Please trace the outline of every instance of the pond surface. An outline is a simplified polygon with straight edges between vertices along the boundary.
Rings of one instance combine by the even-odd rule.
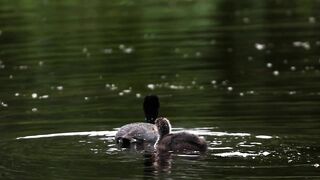
[[[89,1],[17,1],[1,0],[0,6],[0,179],[140,179],[144,178],[197,179],[320,179],[320,110],[320,0],[283,0],[245,0],[241,1],[221,0],[143,0],[131,1],[127,0]],[[118,128],[125,124],[144,120],[142,109],[143,97],[148,94],[158,94],[161,102],[160,114],[170,119],[175,131],[189,131],[205,138],[210,148],[205,155],[189,154],[172,154],[159,163],[152,153],[120,149],[115,145],[114,136]]]

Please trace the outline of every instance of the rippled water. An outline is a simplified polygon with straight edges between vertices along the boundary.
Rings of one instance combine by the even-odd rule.
[[[319,0],[304,1],[296,0],[233,1],[229,0],[179,0],[141,1],[117,0],[88,2],[84,1],[16,1],[2,0],[0,7],[0,179],[131,179],[150,178],[223,179],[320,179],[319,167],[320,161],[320,110],[320,28]],[[143,97],[148,94],[158,94],[161,102],[160,114],[169,118],[175,131],[188,131],[204,137],[210,146],[206,155],[190,154],[173,154],[160,158],[149,152],[120,149],[115,145],[114,136],[117,129],[124,124],[143,120],[142,103]]]

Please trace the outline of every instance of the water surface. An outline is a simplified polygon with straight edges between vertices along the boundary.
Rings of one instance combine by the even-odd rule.
[[[320,1],[283,0],[253,1],[210,0],[140,1],[118,0],[89,2],[85,1],[16,1],[2,0],[0,7],[0,179],[137,179],[146,178],[231,179],[319,179],[320,138],[319,134],[320,124],[320,30]],[[142,102],[146,94],[158,94],[161,102],[160,114],[169,118],[175,131],[189,131],[205,138],[210,146],[206,155],[172,154],[160,162],[149,153],[119,149],[115,144],[114,134],[121,125],[132,122],[143,121]]]

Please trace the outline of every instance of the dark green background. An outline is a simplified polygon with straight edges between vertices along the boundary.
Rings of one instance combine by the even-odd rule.
[[[223,0],[154,0],[62,1],[0,0],[0,179],[92,179],[157,177],[219,179],[245,179],[284,178],[289,179],[320,178],[319,170],[320,88],[320,0],[243,0],[239,1]],[[116,151],[112,137],[96,136],[76,136],[16,140],[17,137],[57,133],[99,131],[115,132],[114,128],[130,122],[143,121],[142,102],[146,94],[158,94],[161,101],[161,115],[168,117],[176,128],[209,128],[209,133],[197,132],[206,138],[209,144],[209,152],[199,158],[175,156],[164,174],[156,166],[146,163],[142,153],[129,153]],[[258,135],[268,135],[272,139],[260,139]],[[223,158],[221,153],[236,153]],[[243,136],[231,133],[246,133],[250,136]],[[107,84],[113,84],[117,88],[113,90]],[[222,135],[214,132],[227,132]],[[271,153],[265,156],[263,152]]]

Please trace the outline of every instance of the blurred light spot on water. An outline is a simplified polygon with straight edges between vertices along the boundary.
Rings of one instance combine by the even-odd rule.
[[[120,50],[122,50],[126,47],[125,46],[124,44],[120,44],[119,47]]]
[[[18,68],[18,69],[23,70],[29,69],[28,68],[28,66],[26,65],[20,65]]]
[[[43,64],[43,61],[39,61],[38,64],[39,66],[43,66],[44,62]]]
[[[45,99],[49,98],[49,95],[43,95],[38,98],[40,99]]]
[[[123,44],[121,44],[120,43],[119,48],[123,53],[129,54],[133,52],[135,50],[131,47],[127,47]]]
[[[246,94],[251,94],[251,95],[255,94],[255,91],[251,90],[246,92],[248,93]]]
[[[113,142],[114,141],[114,137],[110,136],[108,137],[102,137],[98,139],[109,142]],[[109,144],[108,147],[110,147],[114,146],[114,144]]]
[[[209,150],[231,150],[234,148],[230,147],[208,147]]]
[[[279,74],[279,71],[275,70],[274,72],[273,70],[273,75],[276,76],[280,75]]]
[[[100,151],[99,150],[94,148],[92,148],[89,150],[96,154]]]
[[[37,135],[28,136],[20,137],[15,138],[18,139],[33,139],[44,138],[57,137],[74,136],[107,136],[107,137],[111,136],[115,136],[115,135],[117,131],[89,131],[87,132],[76,132],[58,133],[49,134]],[[87,140],[86,142],[88,142]]]
[[[119,88],[114,84],[108,84],[108,82],[105,86],[106,88],[112,91],[116,90]]]
[[[32,95],[31,95],[33,99],[36,99],[38,97],[37,93],[32,93]]]
[[[128,47],[124,49],[123,52],[127,54],[131,54],[134,50],[132,47]]]
[[[289,91],[288,94],[291,95],[295,95],[296,93],[296,91]]]
[[[260,43],[256,43],[255,46],[256,49],[259,50],[264,50],[266,46],[267,45]]]
[[[230,82],[227,80],[225,80],[220,83],[224,86],[225,86]]]
[[[244,96],[244,94],[245,93],[241,92],[240,91],[239,96]]]
[[[136,98],[141,98],[141,94],[140,93],[136,93]]]
[[[248,144],[245,140],[244,142],[241,142],[237,144],[237,146],[244,147],[253,147],[256,145],[249,143]]]
[[[184,86],[180,85],[170,85],[169,87],[170,89],[179,90],[184,89]]]
[[[272,153],[266,151],[261,153],[259,153],[265,156],[267,156],[271,154]]]
[[[233,91],[233,87],[230,86],[226,89],[229,91]]]
[[[91,55],[91,53],[89,51],[87,47],[83,47],[82,52],[87,56],[85,57],[90,57]]]
[[[213,154],[213,155],[221,157],[247,157],[254,156],[258,156],[262,154],[263,155],[262,153],[247,153],[236,151],[234,152],[229,152],[219,153]]]
[[[4,102],[1,102],[1,106],[6,107],[8,107],[8,104]]]
[[[13,79],[13,75],[9,75],[9,79]]]
[[[250,134],[248,133],[234,133],[222,132],[212,131],[206,128],[189,129],[185,129],[179,130],[181,129],[172,128],[173,133],[179,132],[183,132],[186,131],[193,134],[205,136],[228,136],[243,137],[250,136]]]
[[[39,110],[36,108],[32,108],[32,110],[31,108],[32,112],[37,112]]]
[[[132,87],[127,88],[129,89],[124,89],[123,92],[124,93],[128,94],[129,93],[132,91]]]
[[[296,69],[296,67],[295,66],[291,66],[290,69],[291,71],[295,71]]]
[[[117,151],[121,151],[119,149],[115,148],[110,148],[106,151],[112,152]]]
[[[211,83],[211,84],[215,85],[217,83],[216,80],[212,80]]]
[[[253,156],[251,157],[257,156],[264,155],[262,156],[267,156],[271,153],[270,152],[264,151],[265,152],[253,153],[246,153],[238,151],[233,151],[235,152],[230,152],[220,153],[214,154],[212,155],[223,157],[248,157]]]
[[[316,18],[311,16],[311,18],[310,16],[308,20],[310,21],[308,22],[313,24],[316,23]]]
[[[245,17],[242,19],[244,21],[242,22],[246,24],[250,23],[250,18],[246,17]]]
[[[257,142],[252,142],[249,144],[260,145],[263,143]]]
[[[62,91],[64,87],[62,86],[57,86],[56,89],[60,91]]]
[[[113,52],[112,48],[106,48],[101,51],[106,54],[111,54]]]
[[[83,47],[82,51],[83,53],[87,53],[88,51],[87,47]]]
[[[14,96],[18,97],[20,94],[19,93],[15,93]]]
[[[318,168],[320,165],[317,163],[313,165],[314,167]]]
[[[156,89],[155,88],[155,85],[153,84],[148,84],[147,87],[148,88],[152,90]]]
[[[267,63],[266,67],[267,66],[269,68],[271,68],[273,66],[272,63]]]
[[[264,135],[257,135],[256,138],[261,139],[272,139],[272,136]]]
[[[309,42],[295,41],[294,43],[293,41],[293,46],[296,47],[301,47],[305,49],[305,50],[309,50],[311,47],[310,48],[310,43]]]

